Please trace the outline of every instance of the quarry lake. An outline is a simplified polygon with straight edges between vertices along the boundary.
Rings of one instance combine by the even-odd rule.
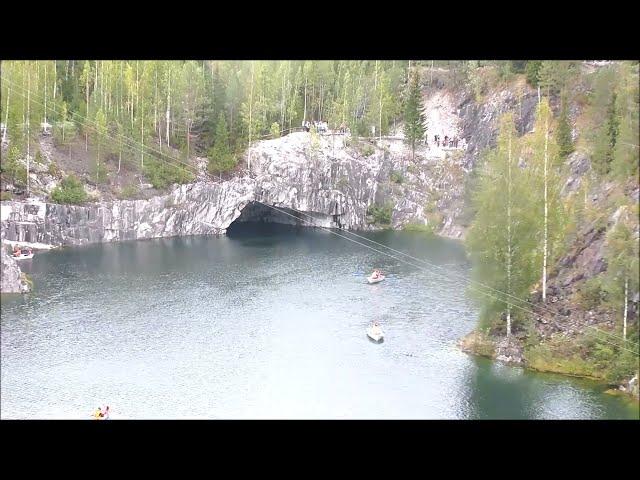
[[[447,276],[410,265],[323,231],[284,226],[243,224],[222,237],[188,237],[94,245],[37,253],[34,259],[21,261],[21,268],[32,277],[36,287],[31,294],[7,296],[2,301],[1,340],[1,418],[6,419],[88,419],[98,405],[110,404],[113,419],[275,419],[606,419],[639,418],[637,404],[604,393],[605,386],[596,382],[528,371],[469,356],[458,349],[457,341],[475,327],[478,309],[463,280],[470,268],[461,243],[416,233],[394,232],[369,233],[364,236],[445,268]],[[376,319],[385,331],[385,343],[374,344],[365,336],[365,328]],[[370,286],[365,278],[376,267],[387,273],[386,281]]]

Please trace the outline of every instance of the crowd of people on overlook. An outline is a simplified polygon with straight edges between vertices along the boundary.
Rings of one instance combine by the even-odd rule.
[[[312,126],[314,130],[319,133],[330,133],[329,126],[330,125],[326,122],[314,120],[312,123],[308,120],[302,120],[302,127],[305,132],[311,131]],[[343,123],[340,127],[340,133],[345,133],[346,128]]]
[[[434,137],[434,141],[435,145],[439,148],[459,148],[459,144],[462,149],[466,143],[464,139],[460,140],[457,136],[444,135],[444,138],[441,138],[441,136],[436,134]],[[425,145],[428,145],[428,140],[425,136]]]
[[[344,121],[337,130],[330,130],[327,121],[315,121],[303,120],[302,125],[303,131],[308,132],[312,129],[319,134],[348,134],[349,130]],[[457,136],[435,134],[433,137],[433,144],[438,148],[466,148],[466,139],[461,139]],[[429,147],[428,135],[425,135],[424,144]]]

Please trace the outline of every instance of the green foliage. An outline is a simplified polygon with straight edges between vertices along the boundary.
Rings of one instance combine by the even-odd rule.
[[[412,156],[415,157],[415,144],[423,138],[425,133],[424,125],[424,116],[422,112],[422,104],[421,91],[417,73],[414,73],[411,78],[404,112],[404,127],[405,141],[412,147]]]
[[[617,99],[618,103],[617,110],[619,117],[619,127],[612,155],[611,171],[619,179],[625,180],[631,178],[635,178],[635,182],[638,183],[638,171],[640,163],[640,150],[638,146],[639,118],[640,120],[639,109],[640,101],[639,94],[638,73],[630,70],[629,65],[624,65],[621,72],[621,79]]]
[[[53,161],[48,165],[48,168],[47,173],[53,177],[55,178],[59,178],[61,174],[61,172],[57,164]]]
[[[587,310],[593,310],[599,306],[606,298],[606,293],[602,286],[602,279],[599,277],[593,277],[582,284],[578,292],[578,302]]]
[[[14,185],[22,187],[26,186],[27,176],[26,166],[20,161],[20,153],[17,146],[12,146],[9,150],[7,156],[7,160],[2,162],[2,171]]]
[[[531,86],[536,87],[538,86],[538,78],[539,72],[543,61],[536,60],[532,60],[527,62],[525,69],[525,73],[527,81]]]
[[[362,147],[361,152],[361,153],[364,157],[368,157],[370,156],[375,152],[375,148],[371,145],[370,144],[366,144]]]
[[[35,162],[39,164],[43,164],[44,162],[44,160],[41,151],[38,149],[36,152],[34,159]]]
[[[406,232],[419,233],[424,233],[428,234],[433,235],[435,230],[433,224],[429,223],[430,224],[416,223],[409,223],[404,225],[402,230]]]
[[[532,172],[517,167],[520,154],[520,143],[518,139],[512,114],[504,114],[501,120],[497,147],[485,156],[485,163],[478,175],[477,186],[472,198],[476,215],[467,237],[467,246],[473,263],[472,277],[496,289],[521,298],[527,298],[532,282],[538,277],[536,257],[538,238],[537,232],[539,228],[541,217],[532,207]],[[497,299],[484,296],[478,298],[482,303],[480,325],[493,326],[501,323],[500,316],[509,306]]]
[[[124,186],[118,193],[118,198],[121,199],[132,199],[136,197],[138,195],[139,191],[139,187],[134,183]]]
[[[280,128],[278,123],[276,122],[275,122],[271,124],[270,131],[272,138],[278,138],[280,135]]]
[[[390,226],[391,222],[392,211],[393,209],[392,205],[386,204],[388,205],[371,205],[367,211],[367,215],[373,217],[372,223],[382,226]]]
[[[219,117],[218,124],[216,130],[216,141],[209,155],[208,171],[213,174],[220,174],[232,170],[236,165],[236,160],[230,149],[228,131],[226,121],[223,113],[221,113]]]
[[[605,277],[605,287],[610,301],[617,311],[622,323],[623,313],[625,305],[625,292],[628,302],[628,297],[639,290],[639,282],[640,270],[639,266],[640,254],[640,249],[637,235],[638,229],[638,208],[637,204],[633,206],[622,206],[618,222],[612,230],[608,233],[607,237],[605,257],[608,265]]]
[[[390,174],[390,181],[397,184],[401,184],[404,182],[404,178],[401,172],[393,170]]]
[[[95,180],[96,184],[102,184],[106,183],[108,179],[107,176],[108,171],[106,166],[104,163],[100,163],[97,157],[95,160],[90,162],[90,171],[91,177]]]
[[[67,204],[81,204],[87,200],[87,195],[80,180],[73,175],[69,175],[62,180],[59,185],[52,191],[51,196],[52,201],[56,203]]]
[[[54,124],[53,129],[53,137],[55,145],[59,147],[68,146],[72,142],[75,137],[77,133],[75,123],[68,121],[62,121]]]
[[[559,147],[559,154],[561,158],[565,158],[575,150],[572,139],[572,134],[567,111],[567,101],[564,99],[558,123],[556,134],[556,141]]]
[[[12,193],[7,191],[1,191],[0,194],[0,201],[7,201],[12,199],[13,197]]]
[[[181,165],[158,160],[154,158],[150,158],[145,161],[144,172],[147,177],[155,189],[163,189],[173,184],[182,184],[191,182],[195,179],[195,175],[185,167]]]

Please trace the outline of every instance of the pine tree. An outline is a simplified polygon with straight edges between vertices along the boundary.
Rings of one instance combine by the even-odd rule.
[[[405,124],[404,127],[405,141],[411,145],[412,153],[412,160],[415,160],[415,148],[416,142],[420,141],[424,136],[425,132],[424,125],[424,116],[422,112],[421,92],[417,73],[414,73],[409,84],[409,90],[405,106],[404,119]]]

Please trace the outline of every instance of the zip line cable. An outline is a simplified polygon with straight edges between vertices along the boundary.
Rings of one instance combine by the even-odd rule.
[[[387,252],[381,251],[370,246],[348,237],[339,234],[326,227],[319,226],[317,227],[329,232],[330,233],[347,240],[370,249],[376,252],[390,257],[407,264],[426,271],[425,267],[409,262],[401,258],[399,258]],[[538,315],[537,313],[531,310],[509,302],[503,299],[490,294],[475,287],[469,285],[469,288],[483,295],[485,295],[493,299],[524,311],[529,314]],[[306,221],[310,223],[312,222],[310,221],[284,211],[277,207],[266,204],[262,202],[257,202],[259,203],[296,219]],[[639,353],[616,344],[614,344],[602,338],[600,340],[620,348],[628,351],[637,355]],[[609,334],[609,332],[605,332],[594,327],[586,325],[589,327],[600,333],[604,333]],[[447,274],[438,272],[432,272],[442,276],[447,277]],[[390,248],[383,245],[379,244],[386,248]]]

